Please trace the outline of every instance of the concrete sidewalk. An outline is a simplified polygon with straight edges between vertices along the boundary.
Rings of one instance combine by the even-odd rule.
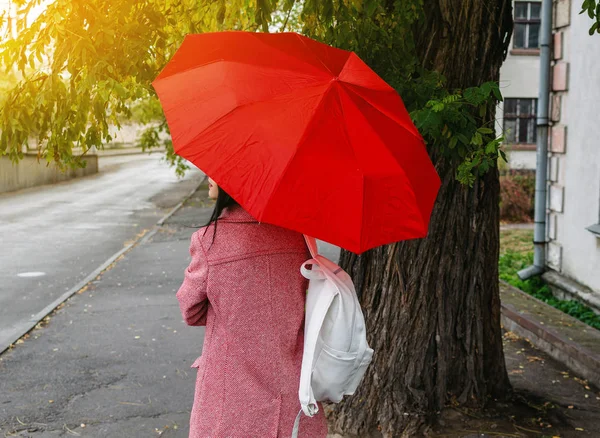
[[[193,398],[195,371],[189,367],[201,351],[204,329],[186,326],[182,321],[175,295],[189,260],[189,238],[196,228],[207,221],[211,211],[202,188],[151,237],[144,239],[87,287],[72,298],[24,340],[0,357],[0,435],[39,438],[82,436],[87,437],[187,437],[189,413]],[[510,332],[505,335],[505,352],[511,381],[517,390],[532,393],[552,404],[551,412],[557,419],[551,427],[543,426],[546,436],[600,437],[600,394],[562,365]],[[502,430],[496,429],[493,436],[501,436]],[[542,430],[534,423],[529,429]]]

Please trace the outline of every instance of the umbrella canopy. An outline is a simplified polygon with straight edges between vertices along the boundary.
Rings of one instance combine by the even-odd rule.
[[[334,48],[294,33],[269,34],[242,32],[223,32],[188,35],[173,57],[153,83],[162,105],[171,134],[175,152],[193,163],[212,178],[257,220],[295,230],[358,253],[386,243],[425,236],[440,180],[427,154],[422,138],[413,124],[398,94],[353,53]]]

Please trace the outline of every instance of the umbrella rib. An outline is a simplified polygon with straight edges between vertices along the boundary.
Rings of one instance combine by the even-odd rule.
[[[350,87],[344,87],[344,89],[350,92],[365,102],[374,109],[392,121],[410,134],[418,140],[422,141],[422,139],[419,135],[412,132],[402,124],[371,103],[371,102]],[[348,83],[349,84],[354,86],[354,84]]]
[[[287,57],[289,57],[295,60],[302,60],[302,63],[316,69],[314,65],[309,63],[305,61],[300,58],[291,56],[288,53],[281,49],[270,45],[266,43],[259,38],[257,34],[251,33],[256,40],[261,44],[271,50],[274,50],[285,55]],[[326,69],[329,74],[334,75],[325,64],[317,57],[314,54],[297,33],[292,33],[302,42],[303,46],[307,48],[308,52],[316,59],[320,62],[322,66]],[[294,69],[290,69],[290,71],[294,71]]]
[[[216,59],[200,64],[194,65],[188,68],[171,73],[161,77],[163,73],[162,71],[156,79],[152,82],[152,86],[156,82],[164,80],[167,80],[176,76],[187,72],[195,69],[205,67],[205,66],[225,61],[224,59]]]
[[[201,64],[195,65],[186,69],[178,71],[175,73],[162,77],[157,77],[152,83],[153,87],[155,82],[162,81],[166,81],[170,79],[175,78],[181,74],[185,73],[191,70],[199,69],[212,64],[220,63],[243,64],[241,65],[257,66],[249,61],[235,60],[228,60],[224,58],[220,58]],[[270,69],[271,70],[295,72],[294,69],[281,68],[276,66],[260,65],[260,68]],[[323,85],[329,81],[329,77],[328,80],[323,82]]]
[[[351,137],[348,131],[345,114],[344,106],[340,96],[339,88],[338,86],[336,96],[343,116],[342,118],[343,122],[342,124],[344,132],[353,154],[355,162],[361,172],[362,180],[361,188],[362,192],[361,205],[361,216],[364,214],[365,196],[366,191],[364,186],[365,182],[365,177],[364,170],[359,166],[360,162],[357,157],[353,142],[352,143]],[[362,225],[359,230],[359,248],[362,249]]]
[[[402,165],[398,160],[393,154],[390,154],[394,160],[400,170],[405,176],[406,181],[407,181],[414,199],[414,204],[418,206],[418,205],[417,201],[416,203],[417,197],[412,181],[408,177]],[[376,129],[372,128],[372,130],[382,144],[385,144],[385,142],[381,137]],[[416,210],[417,210],[423,224],[425,224],[425,223],[422,212],[421,211],[417,206]],[[364,212],[364,197],[365,193],[364,190],[364,186],[363,189],[363,214]],[[384,115],[391,120],[395,121],[380,111],[379,112]],[[342,106],[342,110],[343,112],[343,107],[340,99],[340,105]],[[397,123],[397,125],[403,128],[402,125],[401,125]],[[343,90],[347,90],[346,86]],[[368,121],[365,116],[365,121],[366,119],[368,123]],[[361,229],[361,233],[362,235],[362,231]],[[366,101],[365,99],[362,100]]]
[[[307,134],[308,129],[312,121],[319,110],[322,106],[326,96],[332,90],[329,87],[322,95],[318,103],[315,107],[311,116],[306,124],[299,141],[298,142],[298,146],[284,168],[279,179],[275,185],[274,188],[269,195],[265,205],[268,205],[272,198],[279,188],[285,175],[287,170],[290,166],[298,152],[303,145]],[[260,221],[263,218],[256,218]],[[264,209],[263,212],[264,215]]]
[[[220,62],[228,62],[254,66],[257,65],[249,61],[237,60],[230,60],[223,58],[218,59],[211,60],[201,64],[197,64],[183,70],[178,71],[174,73],[169,73],[162,77],[163,72],[159,73],[158,77],[153,82],[153,83],[160,80],[165,80],[194,69],[200,68]],[[251,35],[262,45],[270,50],[274,50],[282,54],[295,60],[301,60],[300,58],[292,57],[286,52],[276,47],[269,45],[264,42],[253,33],[248,33]],[[314,58],[321,63],[328,73],[334,75],[329,69],[310,49],[298,34],[294,33],[295,36],[299,38],[303,45]],[[277,70],[283,70],[292,72],[297,71],[293,68],[282,68],[277,66],[260,65],[261,68],[267,68]],[[307,65],[314,68],[318,71],[318,70],[314,65],[302,60],[303,64]]]
[[[302,44],[315,59],[333,76],[335,76],[334,75],[326,64],[311,50],[303,39],[299,34],[295,33],[293,34],[300,40]]]

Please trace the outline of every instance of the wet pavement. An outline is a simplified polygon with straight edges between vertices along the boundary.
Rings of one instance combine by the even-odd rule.
[[[180,202],[203,178],[199,171],[190,172],[183,181],[177,178],[173,169],[161,160],[160,154],[100,158],[100,174],[0,195],[0,341],[8,339],[29,319],[82,280],[112,255],[152,227],[168,210]]]

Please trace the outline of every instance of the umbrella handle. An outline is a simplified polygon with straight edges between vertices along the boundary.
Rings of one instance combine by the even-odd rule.
[[[316,258],[318,255],[318,249],[317,245],[316,240],[314,237],[310,237],[304,234],[304,238],[309,249],[310,253],[313,258]]]

